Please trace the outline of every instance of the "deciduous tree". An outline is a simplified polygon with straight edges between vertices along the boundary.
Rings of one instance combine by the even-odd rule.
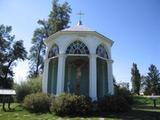
[[[23,40],[15,41],[15,36],[11,34],[12,28],[13,27],[9,26],[0,25],[0,88],[11,88],[13,84],[13,73],[14,75],[12,68],[16,63],[16,62],[18,59],[25,60],[27,56],[27,53],[23,45]]]

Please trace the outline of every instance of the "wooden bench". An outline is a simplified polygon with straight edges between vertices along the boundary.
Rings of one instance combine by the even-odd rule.
[[[8,103],[8,109],[11,110],[10,106],[11,102],[15,101],[13,100],[13,96],[17,95],[16,94],[15,90],[9,89],[0,89],[0,103],[3,103],[2,109],[5,111],[6,111],[5,104],[6,103]]]

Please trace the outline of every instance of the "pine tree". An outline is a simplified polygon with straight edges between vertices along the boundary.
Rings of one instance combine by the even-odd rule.
[[[133,66],[131,70],[132,78],[131,76],[132,88],[132,92],[139,95],[141,82],[141,79],[139,71],[137,67],[137,64],[133,63]]]
[[[148,73],[146,77],[145,75],[145,83],[144,81],[145,89],[145,94],[149,95],[153,94],[158,95],[160,95],[160,74],[155,65],[151,64],[149,68],[149,72]]]
[[[65,1],[62,5],[58,3],[58,0],[53,0],[52,6],[52,10],[49,15],[48,21],[50,28],[50,35],[58,31],[68,27],[68,23],[70,22],[70,17],[71,9],[68,3],[66,2]]]
[[[39,19],[38,24],[42,26],[34,31],[34,34],[32,40],[32,44],[33,44],[31,48],[30,49],[30,57],[29,55],[30,61],[30,77],[34,77],[38,76],[39,73],[43,71],[44,61],[45,48],[45,44],[43,42],[44,38],[45,39],[56,32],[63,29],[68,27],[68,24],[70,20],[70,17],[71,9],[68,3],[66,2],[62,3],[64,4],[60,4],[59,5],[58,0],[53,0],[52,5],[52,9],[49,15],[49,16],[48,20],[40,20]]]
[[[31,48],[30,49],[30,56],[29,54],[30,63],[31,67],[30,65],[30,77],[34,77],[38,76],[39,72],[42,71],[43,67],[44,59],[43,57],[45,53],[45,43],[44,45],[43,41],[46,37],[44,32],[42,28],[37,28],[34,32],[34,34],[32,40],[32,44],[33,44]]]

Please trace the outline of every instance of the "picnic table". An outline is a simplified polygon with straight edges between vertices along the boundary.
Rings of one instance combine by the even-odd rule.
[[[2,108],[5,112],[6,111],[5,104],[6,103],[8,103],[8,109],[11,110],[10,105],[12,101],[13,103],[13,96],[17,95],[16,94],[15,90],[9,89],[0,89],[0,102],[3,103]]]

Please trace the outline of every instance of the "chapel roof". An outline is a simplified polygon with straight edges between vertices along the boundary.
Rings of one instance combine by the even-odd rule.
[[[57,32],[46,39],[43,41],[46,43],[51,40],[54,40],[52,39],[60,35],[64,34],[75,33],[73,34],[78,33],[80,32],[84,34],[84,33],[93,34],[102,38],[103,39],[104,39],[110,42],[111,44],[111,46],[114,42],[112,40],[101,34],[92,29],[89,28],[82,24],[82,21],[80,21],[76,24],[78,25],[72,26],[74,27],[67,28]]]
[[[77,23],[78,24],[72,27],[61,30],[62,31],[96,31],[94,30],[93,30],[83,25],[81,21],[80,21]]]

